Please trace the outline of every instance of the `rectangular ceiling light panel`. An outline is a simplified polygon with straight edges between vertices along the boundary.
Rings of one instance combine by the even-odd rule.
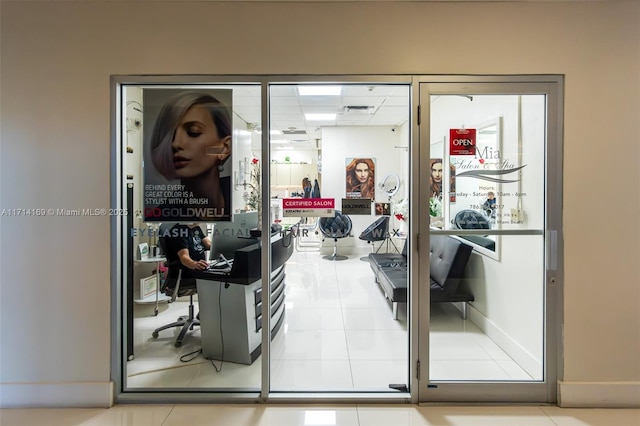
[[[341,86],[336,86],[324,85],[314,86],[302,85],[298,87],[298,91],[300,96],[338,96],[341,94],[342,88]]]

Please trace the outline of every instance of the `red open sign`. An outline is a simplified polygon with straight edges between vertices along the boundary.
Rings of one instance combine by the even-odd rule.
[[[468,155],[475,156],[476,152],[476,129],[450,129],[450,136],[449,141],[450,147],[449,151],[451,155]]]

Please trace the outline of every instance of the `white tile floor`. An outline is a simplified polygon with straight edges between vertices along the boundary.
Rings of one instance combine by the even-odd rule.
[[[348,260],[334,262],[322,259],[318,252],[295,252],[287,263],[286,312],[284,325],[272,342],[271,381],[273,391],[389,391],[389,383],[408,383],[408,346],[406,310],[401,308],[398,321],[392,319],[390,306],[384,298],[381,289],[375,282],[368,262],[360,261],[362,253],[350,255]],[[190,333],[182,348],[175,348],[173,344],[177,330],[166,330],[155,340],[150,333],[157,327],[187,313],[187,301],[181,300],[174,303],[162,305],[160,314],[155,317],[151,306],[136,305],[135,332],[135,359],[127,363],[127,384],[129,388],[160,387],[259,389],[261,379],[260,358],[250,366],[225,362],[220,373],[200,355],[189,362],[181,362],[180,357],[200,349],[200,331],[196,329]],[[469,320],[463,322],[458,311],[449,303],[432,306],[430,376],[432,380],[532,380],[523,370]]]
[[[400,405],[341,405],[337,406],[315,405],[221,405],[120,405],[107,409],[0,409],[0,424],[6,426],[184,426],[390,426],[418,426],[423,425],[458,426],[640,426],[640,409],[564,409],[553,406],[432,406]]]

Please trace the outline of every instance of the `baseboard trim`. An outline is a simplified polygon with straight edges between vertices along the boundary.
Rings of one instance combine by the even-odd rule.
[[[640,382],[580,382],[558,381],[558,406],[565,408],[640,408]]]
[[[79,382],[75,383],[0,383],[0,408],[110,408],[114,403],[114,382]]]
[[[523,369],[533,378],[538,379],[542,377],[542,363],[526,350],[519,343],[506,333],[493,322],[487,318],[470,303],[468,309],[468,318],[477,326]]]

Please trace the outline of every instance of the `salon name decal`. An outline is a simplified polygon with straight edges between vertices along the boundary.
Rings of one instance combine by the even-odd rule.
[[[487,181],[499,183],[504,183],[519,182],[520,176],[510,175],[522,169],[527,165],[517,167],[507,159],[501,159],[499,150],[488,147],[475,150],[475,159],[460,159],[453,162],[456,170],[456,178],[463,177],[467,177]]]

